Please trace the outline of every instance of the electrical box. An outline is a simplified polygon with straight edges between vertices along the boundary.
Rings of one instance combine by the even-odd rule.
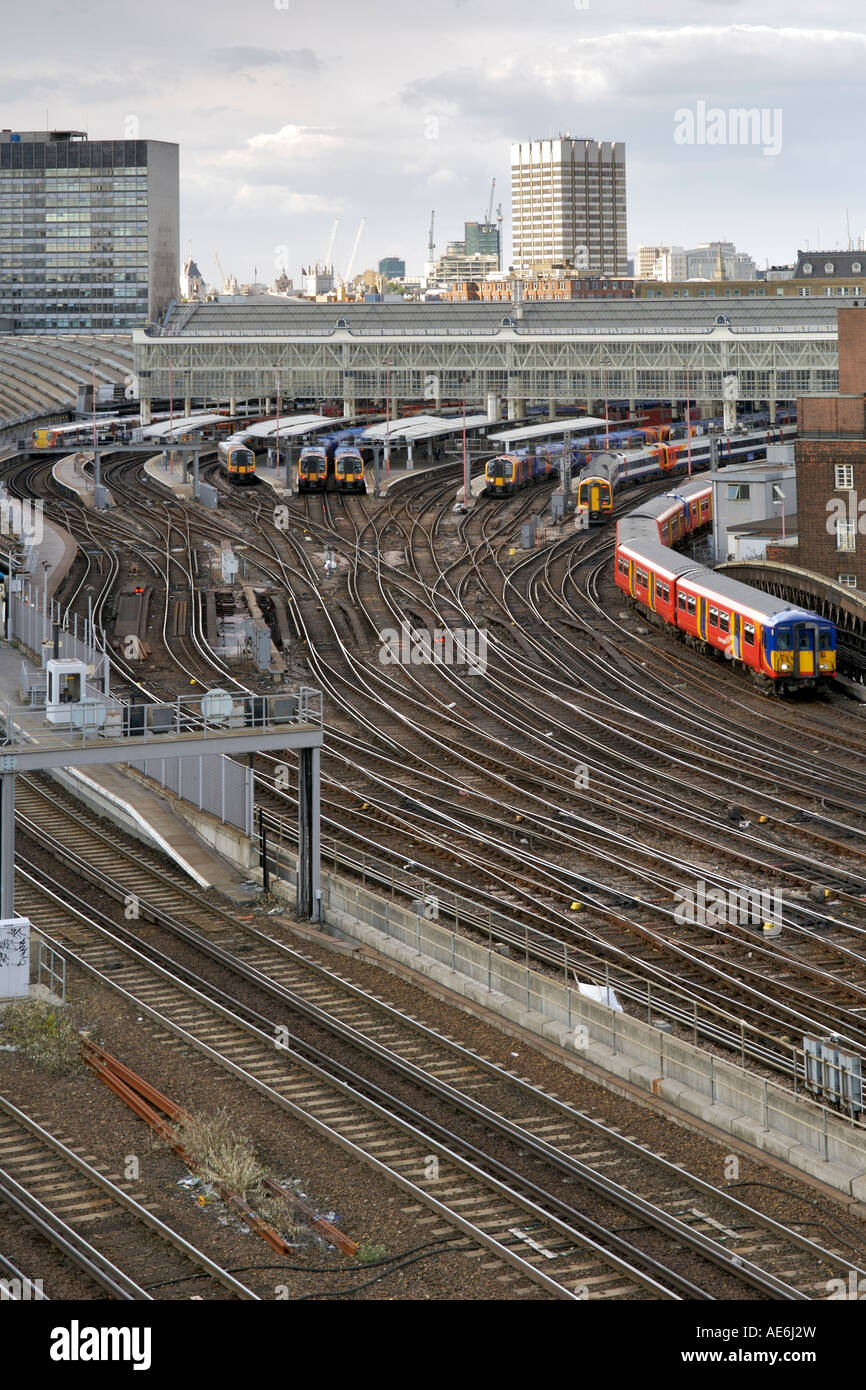
[[[0,999],[6,999],[26,997],[29,989],[30,975],[30,922],[28,918],[16,917],[0,920]]]

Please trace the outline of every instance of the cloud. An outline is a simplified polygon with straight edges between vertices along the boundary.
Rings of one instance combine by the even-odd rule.
[[[277,217],[295,217],[337,211],[341,206],[340,200],[313,193],[299,192],[278,184],[253,184],[243,183],[235,190],[229,205],[232,213],[248,215],[252,214],[270,219]]]
[[[449,168],[443,167],[430,174],[427,178],[427,183],[434,186],[443,187],[452,185],[461,181],[460,177],[453,169]]]
[[[294,50],[280,50],[250,46],[232,46],[213,50],[210,56],[216,63],[228,70],[241,70],[252,68],[276,67],[315,72],[321,68],[321,62],[317,55],[309,48]]]

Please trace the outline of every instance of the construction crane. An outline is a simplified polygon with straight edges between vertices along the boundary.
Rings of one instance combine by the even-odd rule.
[[[331,259],[335,242],[336,235],[339,223],[339,219],[335,219],[332,227],[323,262],[325,268],[332,264]]]
[[[345,284],[351,283],[351,277],[361,237],[366,221],[366,215],[360,221],[350,256],[345,275]]]
[[[490,226],[492,217],[495,186],[496,181],[494,176],[491,182],[490,194],[486,219],[486,225]]]
[[[214,257],[220,274],[222,278],[222,282],[221,289],[224,291],[229,282],[228,277],[225,272],[217,252],[214,252]]]
[[[435,210],[431,210],[428,244],[428,257],[431,267],[434,262],[435,258],[434,229]]]

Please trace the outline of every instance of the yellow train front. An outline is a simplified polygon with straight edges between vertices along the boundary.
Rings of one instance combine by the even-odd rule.
[[[301,450],[298,465],[298,493],[315,492],[322,492],[326,490],[329,470],[327,454],[323,447],[306,447]]]
[[[238,484],[248,484],[255,481],[256,469],[255,454],[244,443],[231,439],[219,443],[218,452],[221,465],[227,478],[232,482]]]
[[[577,506],[588,514],[588,519],[591,524],[601,524],[609,520],[612,512],[613,497],[619,469],[619,462],[615,455],[608,454],[597,458],[584,466],[580,473],[577,491]]]
[[[352,447],[344,447],[336,450],[334,461],[334,467],[335,487],[338,492],[366,492],[364,464],[360,449]]]

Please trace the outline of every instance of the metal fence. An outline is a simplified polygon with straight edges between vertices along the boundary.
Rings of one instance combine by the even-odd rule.
[[[107,659],[103,634],[96,626],[74,615],[71,626],[65,625],[61,606],[26,580],[12,580],[20,586],[8,597],[9,613],[9,637],[16,640],[29,650],[42,666],[53,656],[56,636],[57,654],[60,659],[78,659],[93,668],[89,683],[101,688],[107,674]]]
[[[138,765],[139,769],[166,789],[205,811],[217,816],[222,822],[235,826],[248,836],[253,834],[253,774],[251,768],[219,753],[180,758],[154,758]]]

